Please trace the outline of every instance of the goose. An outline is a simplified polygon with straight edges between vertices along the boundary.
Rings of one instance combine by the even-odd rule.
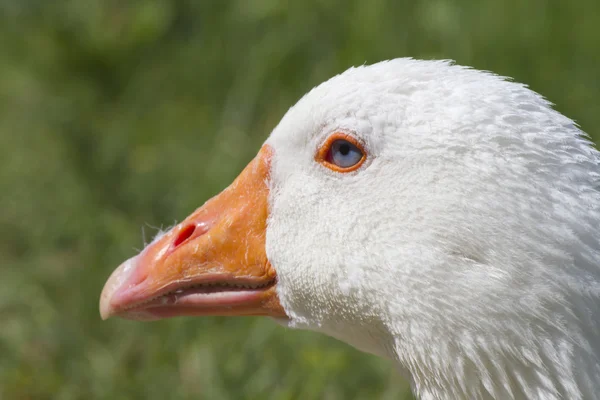
[[[559,113],[539,94],[504,77],[443,61],[426,61],[404,58],[351,68],[316,87],[289,109],[250,163],[231,185],[113,271],[100,296],[101,318],[117,316],[141,321],[180,316],[267,316],[288,327],[322,332],[364,351],[392,360],[419,399],[600,399],[600,154],[573,121]]]

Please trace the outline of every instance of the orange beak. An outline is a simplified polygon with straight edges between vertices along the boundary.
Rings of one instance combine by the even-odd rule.
[[[229,315],[265,315],[277,317],[286,316],[276,293],[276,273],[267,259],[265,247],[266,222],[268,214],[268,182],[272,149],[265,144],[257,156],[228,188],[207,202],[179,224],[148,246],[138,255],[126,261],[113,272],[102,292],[100,302],[100,312],[103,319],[115,315],[127,318],[149,320],[177,316]]]

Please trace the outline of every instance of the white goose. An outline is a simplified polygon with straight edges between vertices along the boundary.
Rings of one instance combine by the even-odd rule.
[[[548,102],[527,88],[497,76],[445,62],[399,59],[348,70],[315,88],[288,111],[255,158],[232,185],[113,272],[102,293],[100,308],[103,319],[113,315],[138,319],[153,319],[183,315],[268,315],[291,327],[316,330],[340,339],[360,349],[392,359],[411,382],[415,394],[422,399],[600,399],[600,155],[571,120],[552,110]]]

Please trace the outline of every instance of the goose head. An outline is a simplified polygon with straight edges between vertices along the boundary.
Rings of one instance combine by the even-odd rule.
[[[497,76],[445,62],[401,59],[350,69],[313,89],[287,112],[254,159],[232,185],[114,271],[102,292],[100,308],[104,318],[114,315],[136,319],[153,319],[184,315],[266,315],[289,327],[320,331],[365,351],[393,360],[422,399],[490,398],[501,399],[599,399],[600,363],[600,155],[571,120],[552,109],[547,101],[526,87]]]

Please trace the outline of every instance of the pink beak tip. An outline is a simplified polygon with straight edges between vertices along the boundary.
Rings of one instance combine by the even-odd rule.
[[[134,256],[121,264],[111,275],[104,286],[100,298],[99,309],[102,320],[105,320],[116,314],[116,309],[113,303],[113,298],[116,292],[123,287],[124,284],[135,268],[134,269],[138,256]]]

